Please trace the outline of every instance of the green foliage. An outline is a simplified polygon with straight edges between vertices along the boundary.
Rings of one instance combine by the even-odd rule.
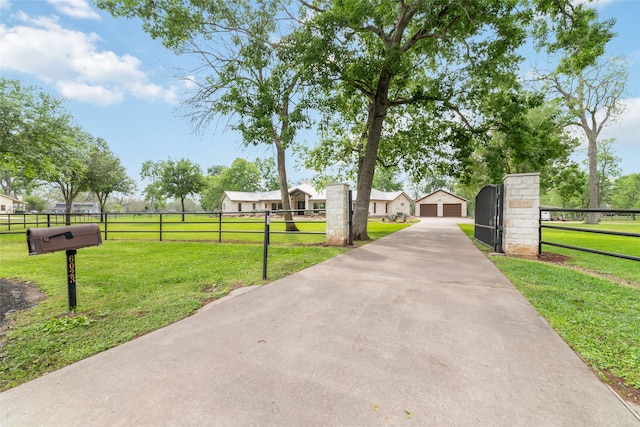
[[[387,192],[403,190],[403,183],[400,176],[400,168],[396,166],[394,167],[385,168],[380,166],[376,171],[373,180],[372,188]]]
[[[599,207],[604,203],[609,203],[611,200],[613,186],[615,181],[621,174],[620,161],[621,161],[620,157],[616,156],[614,147],[615,139],[603,139],[597,143],[598,184]]]
[[[537,0],[538,9],[549,17],[549,20],[539,19],[535,21],[534,31],[538,50],[545,50],[551,54],[560,54],[560,60],[557,66],[557,71],[563,74],[574,75],[595,64],[598,58],[604,54],[606,44],[616,35],[612,30],[615,23],[614,19],[599,22],[597,11],[583,3],[579,3],[553,0]]]
[[[560,207],[586,207],[584,195],[588,193],[588,178],[586,173],[580,169],[576,163],[572,162],[562,168],[554,170],[553,174],[549,178],[549,185],[560,199]]]
[[[291,29],[296,27],[295,17],[283,9],[287,5],[274,0],[228,2],[219,0],[206,1],[176,2],[172,0],[99,0],[95,3],[115,16],[141,18],[144,28],[152,37],[160,39],[165,46],[181,54],[188,54],[200,60],[202,65],[189,73],[189,78],[197,87],[183,104],[197,131],[205,129],[214,117],[221,115],[235,116],[236,120],[231,127],[242,134],[244,145],[268,144],[275,147],[279,180],[278,185],[283,194],[283,209],[289,210],[287,173],[284,152],[294,146],[296,133],[301,129],[309,127],[310,121],[307,112],[310,106],[309,80],[315,78],[315,67],[302,65],[298,57],[305,54],[308,46],[301,50],[292,40]],[[291,221],[289,231],[295,231],[295,224]]]
[[[611,200],[614,208],[633,209],[640,209],[640,173],[639,173],[622,176],[616,180],[613,187]]]
[[[506,174],[534,172],[541,172],[543,183],[547,182],[555,167],[563,167],[568,161],[568,157],[578,144],[577,140],[568,136],[564,128],[565,124],[558,105],[553,103],[545,103],[542,94],[523,93],[511,94],[502,92],[490,95],[484,102],[488,104],[487,110],[493,113],[491,138],[477,149],[481,162],[474,167],[485,168],[489,182],[500,182]]]
[[[100,207],[100,211],[104,212],[106,203],[108,198],[112,193],[117,192],[124,194],[130,194],[135,190],[136,186],[133,180],[127,176],[126,171],[120,160],[115,154],[110,151],[106,142],[99,137],[89,148],[89,161],[86,178],[87,180],[87,190],[95,194],[98,199]]]
[[[270,157],[264,158],[256,158],[255,164],[259,172],[261,185],[262,190],[266,191],[270,191],[279,189],[280,187],[279,179],[276,165],[274,159]]]
[[[59,151],[64,149],[69,137],[69,130],[71,126],[71,117],[63,108],[61,99],[50,96],[35,87],[23,86],[19,80],[11,80],[0,77],[0,170],[13,178],[41,178],[57,165],[55,155]]]
[[[226,168],[217,169],[218,173],[214,175],[210,175],[205,178],[205,183],[202,194],[202,205],[204,210],[211,211],[221,208],[221,199],[224,191],[233,191],[252,192],[264,190],[260,183],[261,179],[260,171],[256,163],[250,162],[242,158],[236,158],[230,167]]]
[[[93,137],[78,127],[70,127],[66,129],[65,133],[60,135],[61,147],[51,153],[53,164],[49,170],[44,174],[43,178],[46,182],[50,182],[60,191],[66,206],[66,213],[71,214],[73,202],[80,193],[88,190],[88,181],[87,176],[90,159],[89,148],[92,141]],[[67,221],[71,220],[67,217]]]
[[[200,166],[187,159],[181,159],[176,161],[170,160],[155,162],[147,161],[143,163],[141,174],[142,178],[150,179],[151,183],[147,185],[144,191],[147,200],[151,200],[153,205],[156,200],[168,197],[173,197],[181,201],[181,210],[185,213],[184,202],[186,197],[190,195],[195,195],[199,193],[205,185]]]
[[[46,201],[40,197],[33,195],[29,195],[24,198],[24,200],[27,204],[27,211],[32,211],[34,210],[40,212],[45,210],[46,208]]]

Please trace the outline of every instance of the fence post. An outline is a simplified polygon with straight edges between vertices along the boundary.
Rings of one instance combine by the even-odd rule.
[[[542,254],[542,213],[543,212],[539,211],[538,231],[538,255]]]
[[[159,215],[159,227],[160,241],[164,240],[163,239],[163,215],[161,212]]]
[[[104,240],[106,241],[108,237],[108,213],[105,213],[104,216]]]
[[[222,237],[222,216],[223,216],[222,212],[219,212],[218,233],[219,235],[218,242],[221,243]]]
[[[352,190],[348,190],[348,198],[349,226],[349,243],[348,241],[349,246],[353,246],[353,208],[352,210],[353,203],[352,194]]]
[[[269,242],[270,224],[270,212],[265,210],[265,224],[264,231],[263,254],[263,273],[262,277],[265,281],[267,278],[267,271],[268,249]]]

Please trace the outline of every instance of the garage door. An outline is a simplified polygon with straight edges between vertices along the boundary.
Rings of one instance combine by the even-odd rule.
[[[437,204],[421,204],[420,207],[420,216],[423,217],[436,217],[437,215]]]
[[[461,217],[462,215],[462,204],[443,204],[443,216],[446,217]]]

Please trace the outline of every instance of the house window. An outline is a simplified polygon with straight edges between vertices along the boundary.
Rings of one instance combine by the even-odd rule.
[[[385,203],[385,214],[389,213],[388,212],[388,205],[389,204]]]
[[[242,210],[242,203],[238,203],[238,212],[241,212]]]
[[[373,207],[373,213],[375,214],[377,210],[377,206],[376,202],[374,202]]]
[[[272,203],[272,210],[282,210],[282,203]]]
[[[6,211],[6,205],[0,205],[0,211]]]
[[[252,210],[256,210],[256,203],[253,203],[252,206]]]
[[[226,209],[226,205],[227,204],[223,203],[223,208],[222,206],[223,213]]]

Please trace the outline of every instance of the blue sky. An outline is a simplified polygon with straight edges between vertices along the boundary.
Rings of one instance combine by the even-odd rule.
[[[65,97],[66,107],[80,126],[93,135],[105,139],[113,152],[119,156],[132,179],[139,180],[140,165],[146,160],[159,160],[187,158],[201,165],[203,170],[212,165],[230,165],[237,156],[253,161],[258,157],[273,156],[272,148],[266,146],[246,148],[242,145],[240,135],[227,128],[228,118],[220,118],[204,135],[193,135],[191,123],[176,112],[185,86],[174,77],[181,71],[195,68],[189,57],[177,57],[143,32],[139,21],[113,18],[86,0],[0,0],[0,74],[7,78],[18,78],[25,83],[40,87],[52,95]],[[617,21],[615,31],[619,34],[608,46],[606,56],[625,56],[629,65],[629,80],[625,100],[628,108],[615,123],[603,131],[602,138],[616,138],[617,155],[622,158],[623,174],[640,173],[640,0],[601,0],[595,4],[602,19],[614,17]],[[289,181],[312,178],[312,174],[290,157],[288,167]],[[308,143],[313,144],[315,135],[307,134]],[[527,58],[536,62],[545,58]]]

